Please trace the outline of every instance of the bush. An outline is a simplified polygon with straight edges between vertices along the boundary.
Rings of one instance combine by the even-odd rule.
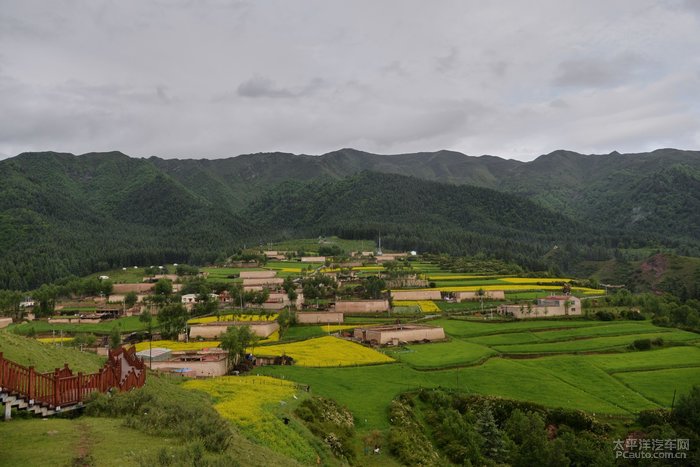
[[[595,315],[598,320],[605,321],[612,321],[615,319],[615,315],[612,312],[604,310],[599,310]]]
[[[637,350],[650,350],[652,347],[652,341],[649,339],[638,339],[633,342],[632,347]]]
[[[663,409],[651,409],[640,411],[637,417],[637,422],[643,427],[648,427],[654,425],[662,425],[670,422],[671,416],[670,411]]]
[[[152,374],[148,374],[148,385],[142,388],[128,392],[112,394],[96,394],[91,402],[86,407],[86,414],[91,416],[124,417],[126,426],[145,432],[179,437],[185,440],[199,440],[209,452],[223,452],[228,448],[232,434],[229,424],[205,401],[192,396],[192,393],[169,384],[165,384]]]

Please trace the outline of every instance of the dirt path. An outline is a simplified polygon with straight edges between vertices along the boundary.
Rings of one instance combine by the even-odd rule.
[[[84,422],[80,422],[76,425],[79,435],[79,440],[76,447],[76,453],[71,466],[78,467],[87,467],[95,465],[91,455],[91,451],[93,444],[92,434],[89,426]]]

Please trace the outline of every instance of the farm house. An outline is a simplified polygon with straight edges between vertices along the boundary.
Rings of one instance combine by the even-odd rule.
[[[501,305],[498,308],[498,314],[512,316],[516,318],[533,318],[557,316],[581,315],[582,311],[581,306],[581,301],[578,297],[572,296],[550,296],[538,299],[536,304],[529,307],[523,304]]]
[[[364,342],[368,342],[383,345],[398,345],[405,342],[436,341],[445,339],[444,329],[440,327],[412,324],[398,324],[396,325],[389,325],[359,328],[354,329],[354,337]]]

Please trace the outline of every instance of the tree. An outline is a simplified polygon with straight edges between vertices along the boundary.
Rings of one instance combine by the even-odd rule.
[[[377,299],[381,298],[383,289],[384,290],[386,286],[385,281],[378,276],[370,276],[361,280],[361,284],[363,289],[363,298],[372,299]]]
[[[281,311],[278,315],[277,321],[280,327],[279,332],[281,338],[287,330],[288,330],[290,326],[296,323],[296,312],[286,309]]]
[[[113,349],[120,347],[121,343],[121,334],[119,330],[118,326],[114,326],[110,332],[109,341],[110,348]]]
[[[487,401],[483,406],[481,410],[477,415],[475,426],[476,430],[482,436],[481,449],[481,453],[490,459],[502,463],[506,462],[508,452],[507,445],[504,433],[498,428],[489,402]]]
[[[161,328],[161,332],[164,338],[171,339],[177,339],[178,334],[185,331],[188,317],[188,312],[182,304],[178,303],[170,304],[163,307],[158,314],[158,318]]]
[[[220,347],[228,352],[228,361],[229,369],[236,367],[239,363],[241,358],[245,356],[246,349],[250,346],[253,341],[257,342],[257,336],[255,336],[250,327],[251,326],[230,326],[227,330],[221,337],[220,342]]]
[[[124,300],[124,304],[126,308],[130,308],[134,307],[138,300],[138,297],[135,291],[129,291],[125,296]]]
[[[53,313],[55,306],[55,302],[58,294],[58,290],[56,286],[52,284],[43,284],[40,288],[33,292],[33,298],[40,303],[36,313],[38,317],[48,316]]]
[[[12,316],[15,321],[20,321],[22,317],[22,309],[20,305],[24,296],[20,291],[0,290],[0,311],[3,314]]]
[[[112,294],[113,289],[113,285],[112,281],[108,280],[102,280],[100,284],[99,292],[104,295],[107,300],[109,296],[111,294]]]
[[[172,283],[169,279],[159,279],[156,283],[154,289],[154,294],[168,297],[172,294],[173,290]]]

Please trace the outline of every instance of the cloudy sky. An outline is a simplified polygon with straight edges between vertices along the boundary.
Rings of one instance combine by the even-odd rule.
[[[700,149],[700,0],[635,0],[439,1],[312,1],[136,0],[130,1],[0,0],[0,159],[25,151],[52,150],[79,153],[117,149],[134,156],[210,158],[271,151],[318,154],[346,147],[385,154],[450,149],[473,155],[489,154],[526,160],[562,147],[584,153],[637,152],[663,147]]]

